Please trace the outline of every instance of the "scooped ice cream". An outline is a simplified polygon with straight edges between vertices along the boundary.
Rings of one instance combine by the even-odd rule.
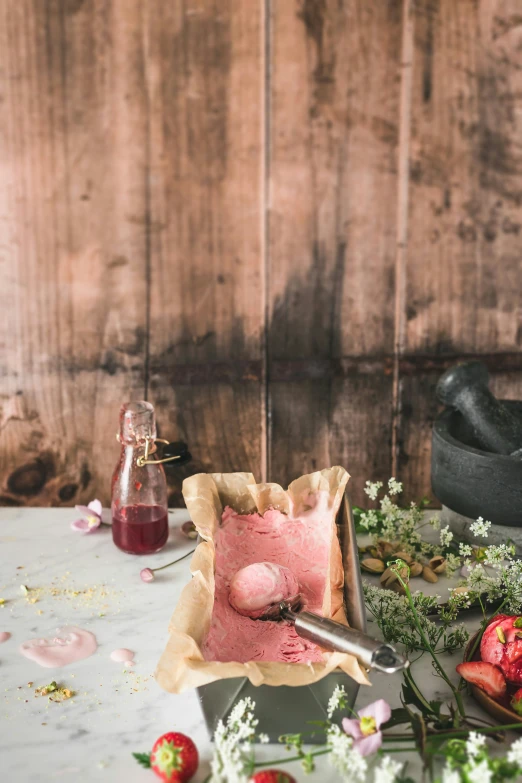
[[[255,619],[262,617],[272,606],[297,595],[299,591],[299,585],[292,571],[286,567],[269,562],[262,562],[249,565],[236,572],[230,583],[229,601],[232,607],[241,615]]]

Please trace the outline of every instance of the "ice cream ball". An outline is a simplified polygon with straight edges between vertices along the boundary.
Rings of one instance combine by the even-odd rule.
[[[229,603],[239,614],[255,619],[262,617],[271,606],[299,594],[299,584],[292,571],[284,566],[269,562],[261,562],[249,565],[237,571],[230,582],[229,597]]]

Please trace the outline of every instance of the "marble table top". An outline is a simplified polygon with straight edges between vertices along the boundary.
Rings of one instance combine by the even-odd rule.
[[[85,536],[70,530],[70,522],[77,517],[74,509],[0,508],[0,597],[6,600],[0,611],[0,630],[12,633],[11,639],[0,646],[1,721],[0,745],[3,779],[19,783],[46,783],[63,780],[145,783],[158,779],[135,762],[130,753],[149,751],[156,738],[168,730],[179,730],[191,736],[200,750],[201,764],[193,782],[201,783],[208,774],[212,751],[195,691],[176,696],[163,692],[153,679],[154,669],[165,643],[169,620],[184,584],[190,579],[189,559],[158,574],[155,581],[145,585],[138,576],[142,567],[157,567],[189,551],[195,543],[184,538],[179,529],[188,516],[184,509],[170,513],[170,541],[160,554],[138,558],[122,553],[113,545],[109,527]],[[31,638],[54,634],[58,626],[74,624],[94,632],[99,646],[95,655],[59,670],[42,668],[19,654],[18,645]],[[360,688],[357,707],[381,697],[399,707],[401,676],[376,675],[372,675],[373,688]],[[340,779],[325,757],[318,758],[316,772],[306,777],[297,763],[284,768],[301,781],[335,783]],[[415,666],[416,679],[424,684],[429,699],[445,694],[426,654]],[[59,704],[34,696],[34,688],[54,680],[76,692],[73,699]],[[112,650],[123,647],[134,650],[136,663],[132,670],[109,659]],[[284,749],[274,746],[259,746],[258,760],[284,757]],[[420,765],[416,754],[401,754],[413,779],[420,779]],[[446,579],[436,585],[418,584],[421,589],[447,595]],[[477,616],[466,619],[470,629],[477,628]],[[450,672],[459,661],[457,653],[447,667]],[[470,713],[480,715],[480,709],[471,703]],[[21,584],[35,591],[25,597]]]

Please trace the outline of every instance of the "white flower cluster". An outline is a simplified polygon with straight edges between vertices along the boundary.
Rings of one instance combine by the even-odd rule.
[[[469,759],[473,760],[485,749],[486,740],[484,736],[479,734],[476,732],[470,732],[466,742],[466,751]]]
[[[352,738],[348,736],[336,725],[332,725],[327,732],[327,743],[330,749],[329,758],[330,765],[339,772],[343,780],[349,783],[364,783],[368,766],[366,760],[362,757],[358,751],[353,748],[353,742]]]
[[[453,532],[449,531],[449,526],[445,526],[447,527],[440,529],[440,542],[442,546],[448,546],[453,538]]]
[[[502,544],[497,546],[493,545],[487,547],[484,561],[485,565],[497,566],[501,564],[504,560],[508,560],[514,556],[515,552],[515,547],[511,545]]]
[[[522,737],[512,743],[507,755],[507,761],[516,764],[522,768]]]
[[[471,557],[473,551],[471,545],[460,543],[459,546],[459,552],[462,557]]]
[[[374,482],[366,481],[366,485],[364,491],[368,496],[372,500],[376,500],[379,491],[383,486],[383,482]]]
[[[397,481],[393,477],[388,480],[388,491],[391,496],[394,496],[403,492],[403,487],[402,483]]]
[[[474,535],[479,536],[486,537],[487,539],[489,529],[492,523],[489,521],[483,519],[480,515],[475,522],[470,525],[470,529]]]
[[[374,783],[394,783],[402,768],[403,764],[391,759],[391,756],[384,756],[379,767],[376,768],[374,772]]]
[[[327,716],[329,720],[331,720],[335,711],[346,706],[347,700],[347,695],[345,689],[343,685],[336,685],[332,694],[329,700],[327,710]]]
[[[249,767],[252,744],[255,737],[255,729],[258,723],[253,714],[255,704],[249,697],[238,702],[230,713],[226,725],[220,720],[216,729],[214,739],[215,746],[213,759],[211,763],[212,783],[248,783],[249,775]]]

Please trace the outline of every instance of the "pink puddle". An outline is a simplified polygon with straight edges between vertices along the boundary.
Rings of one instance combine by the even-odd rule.
[[[120,648],[113,651],[110,655],[111,660],[115,662],[123,662],[126,666],[131,667],[134,663],[134,652],[128,649],[124,648]]]
[[[97,650],[97,641],[95,636],[90,632],[74,626],[67,626],[57,630],[57,635],[51,639],[42,638],[29,640],[23,643],[19,648],[22,655],[46,668],[62,667],[91,656]]]
[[[0,632],[0,643],[6,642],[11,636],[12,635],[8,632]]]

